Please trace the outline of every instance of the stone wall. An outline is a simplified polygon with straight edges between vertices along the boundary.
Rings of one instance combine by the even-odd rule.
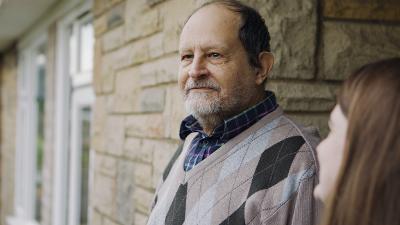
[[[90,198],[91,206],[91,225],[144,224],[148,216],[148,208],[163,170],[179,143],[178,134],[180,122],[185,115],[183,104],[176,84],[178,67],[178,57],[177,53],[179,33],[183,22],[192,11],[205,1],[198,0],[95,0],[93,9],[96,38],[95,55],[94,87],[97,95],[94,111],[94,118],[92,146],[94,150],[94,179]],[[335,103],[335,93],[342,80],[356,67],[368,61],[398,55],[400,39],[399,23],[362,20],[351,20],[324,15],[324,2],[313,0],[296,1],[288,0],[274,0],[266,2],[262,0],[243,1],[259,9],[269,27],[272,38],[272,50],[277,60],[266,87],[276,92],[280,104],[289,115],[303,124],[318,126],[323,136],[327,134],[327,121],[329,114]]]
[[[15,138],[16,130],[17,84],[17,51],[13,48],[3,53],[0,57],[1,64],[0,69],[0,173],[1,180],[0,211],[0,224],[5,224],[5,218],[13,212],[14,202],[14,185],[15,163]]]

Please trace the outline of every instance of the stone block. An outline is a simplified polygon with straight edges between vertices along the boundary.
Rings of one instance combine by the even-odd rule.
[[[141,213],[137,211],[136,210],[135,217],[135,223],[133,224],[138,224],[138,225],[142,224],[146,224],[148,220],[148,215],[146,214]]]
[[[162,30],[162,21],[159,10],[157,8],[151,9],[145,6],[145,1],[142,0],[138,1],[127,1],[125,25],[126,27],[125,40],[129,41],[148,36]]]
[[[153,155],[154,157],[154,152],[160,149],[161,147],[162,149],[167,148],[168,150],[170,144],[168,141],[149,139],[143,139],[142,142],[143,143],[139,150],[137,151],[138,155],[137,159],[143,162],[149,163],[153,163],[154,162]]]
[[[143,87],[153,86],[161,84],[169,83],[173,83],[177,82],[178,72],[179,66],[178,55],[173,54],[169,56],[158,59],[144,64],[140,66],[140,85]]]
[[[147,4],[152,7],[153,6],[160,3],[166,1],[164,0],[146,0]]]
[[[103,85],[102,84],[102,67],[100,66],[102,61],[102,45],[101,38],[97,38],[95,42],[94,49],[94,56],[93,60],[94,60],[93,74],[93,78],[92,85],[95,93],[97,94],[101,94]]]
[[[328,123],[330,112],[314,114],[300,113],[292,113],[288,112],[288,116],[296,122],[304,126],[310,126],[318,128],[320,134],[322,138],[324,138],[328,135],[329,131]]]
[[[102,13],[107,9],[109,5],[109,1],[107,0],[95,0],[93,3],[93,12],[95,16],[99,16]]]
[[[93,22],[95,36],[96,38],[100,36],[102,34],[107,31],[107,14],[103,14],[103,15],[96,17]]]
[[[103,225],[121,225],[121,224],[116,222],[109,218],[105,217],[103,221]]]
[[[137,68],[128,68],[117,72],[116,77],[116,88],[115,93],[113,96],[112,108],[112,112],[117,113],[121,113],[138,112],[140,105],[140,95],[141,91],[140,86],[139,73]]]
[[[150,8],[148,4],[146,4],[146,0],[126,0],[126,21],[127,21],[129,17],[134,16],[131,14],[136,14],[142,12],[150,10]]]
[[[137,211],[138,211],[143,214],[148,214],[149,210],[153,200],[154,194],[154,193],[145,189],[138,187],[134,189],[134,199],[135,204],[137,207]]]
[[[178,143],[169,141],[160,141],[158,142],[154,142],[153,159],[153,175],[154,173],[153,180],[153,188],[156,188],[166,167],[170,161],[173,155],[177,149],[179,145]]]
[[[18,83],[17,78],[18,77],[17,72],[18,68],[17,61],[17,52],[14,48],[3,53],[0,57],[0,135],[0,175],[1,179],[0,184],[1,184],[0,207],[0,223],[5,225],[5,217],[12,214],[14,212],[15,184],[15,166],[16,132],[17,98]]]
[[[102,42],[102,48],[103,52],[106,52],[117,48],[121,46],[124,42],[123,36],[124,34],[124,26],[119,26],[109,31],[103,35],[101,40]]]
[[[101,214],[94,210],[90,210],[92,211],[91,215],[90,224],[97,225],[103,225],[103,216]]]
[[[102,96],[97,96],[99,97],[96,97],[93,109],[93,117],[92,130],[91,147],[97,151],[100,151],[105,152],[106,147],[105,142],[105,125],[107,113],[106,108],[106,97]]]
[[[135,165],[134,174],[135,184],[138,186],[145,188],[152,188],[152,183],[153,169],[151,165],[149,164],[142,163],[136,162]]]
[[[184,23],[187,19],[197,7],[201,5],[200,1],[189,1],[173,0],[169,0],[162,4],[162,10],[160,10],[161,18],[164,18],[163,23],[163,49],[165,54],[173,53],[178,51],[178,45],[180,33]]]
[[[142,139],[129,137],[125,139],[124,150],[124,156],[125,156],[131,160],[142,162],[150,163],[152,160],[152,153],[150,152],[142,151],[143,147]]]
[[[152,88],[147,88],[141,91],[139,99],[140,99],[141,112],[161,112],[164,110],[165,102],[165,95],[166,93],[165,88],[161,87],[156,87]]]
[[[168,86],[166,96],[166,104],[165,109],[163,113],[164,120],[166,121],[166,137],[174,139],[179,140],[179,133],[181,121],[187,116],[184,105],[183,98],[177,84],[172,84]]]
[[[266,21],[271,37],[271,50],[275,57],[275,64],[271,76],[273,78],[284,78],[311,79],[314,77],[315,69],[315,56],[317,41],[316,42],[317,19],[317,0],[291,1],[293,0],[274,0],[270,1],[256,0],[248,3],[257,9]]]
[[[101,64],[99,64],[100,69],[100,73],[96,73],[94,82],[95,86],[93,87],[97,88],[95,90],[96,94],[109,94],[113,92],[114,90],[115,77],[114,72],[108,64],[102,64],[106,62],[105,57],[102,57],[101,62]]]
[[[177,25],[175,25],[168,29],[165,29],[162,34],[163,36],[163,50],[164,54],[178,53],[179,47],[179,41],[181,29],[181,27]]]
[[[101,59],[101,63],[100,68],[102,88],[101,89],[101,93],[112,93],[114,90],[115,80],[115,76],[119,70],[125,69],[129,66],[142,63],[149,59],[148,44],[147,40],[140,40],[113,51],[104,54]]]
[[[324,79],[329,80],[343,80],[354,70],[364,64],[386,58],[399,56],[400,48],[400,26],[379,24],[339,22],[323,22],[322,50],[321,63],[320,68],[321,68],[319,76]]]
[[[164,38],[166,36],[162,33],[158,33],[154,35],[153,35],[148,38],[149,47],[148,48],[149,54],[149,58],[153,59],[161,56],[165,53],[164,50]]]
[[[125,54],[124,48],[121,49],[107,54],[103,54],[97,62],[100,61],[99,64],[95,65],[95,71],[94,79],[95,89],[96,93],[101,94],[105,94],[112,93],[114,90],[115,77],[114,73],[114,69],[115,65],[114,62],[118,62],[116,61],[121,60],[123,54]]]
[[[95,170],[96,172],[106,176],[108,176],[112,178],[116,176],[117,174],[117,159],[114,157],[107,155],[106,155],[99,153],[95,153]]]
[[[134,176],[135,178],[134,172],[135,170],[133,162],[125,160],[120,160],[118,163],[117,189],[116,198],[117,209],[116,214],[117,219],[121,224],[128,225],[133,224],[134,220],[135,204],[133,204],[134,200],[133,195],[135,187],[134,186]]]
[[[400,20],[400,2],[395,0],[365,0],[361,1],[357,0],[325,0],[323,6],[323,13],[324,17],[342,19],[350,19],[373,20],[399,22]]]
[[[132,43],[131,45],[131,49],[129,50],[131,54],[130,59],[129,57],[130,63],[134,64],[139,64],[149,60],[149,44],[147,39],[142,39],[144,40],[139,40]]]
[[[125,0],[94,0],[93,3],[93,10],[92,10],[95,16],[98,16],[103,13],[111,7]]]
[[[164,137],[165,133],[165,122],[161,114],[140,114],[138,115],[131,115],[127,116],[125,124],[126,132],[127,135],[131,137],[138,137],[157,138]]]
[[[107,11],[107,28],[110,29],[124,23],[124,21],[125,15],[124,17],[125,9],[125,2],[123,2],[119,4]]]
[[[161,17],[166,19],[163,20],[164,24],[164,30],[171,30],[171,28],[178,27],[182,27],[184,23],[187,19],[200,4],[198,4],[198,1],[188,0],[190,1],[174,0],[170,0],[165,2],[162,6]]]
[[[104,68],[103,71],[106,72],[114,72],[115,70],[123,68],[128,66],[132,64],[133,53],[132,50],[134,50],[133,45],[126,45],[122,48],[120,48],[114,51],[104,54],[102,64]]]
[[[125,131],[124,127],[125,125],[125,121],[123,116],[108,116],[106,120],[105,130],[106,152],[113,155],[118,156],[122,156],[123,152],[125,135]]]
[[[94,185],[93,194],[91,198],[92,204],[95,209],[104,214],[109,215],[113,215],[115,212],[115,207],[114,209],[115,204],[116,184],[114,179],[97,173],[95,173],[94,180]]]
[[[267,89],[272,91],[276,94],[278,102],[286,111],[311,111],[326,112],[330,110],[335,104],[335,94],[336,86],[323,83],[306,83],[302,82],[298,83],[281,81],[269,81],[267,84]]]

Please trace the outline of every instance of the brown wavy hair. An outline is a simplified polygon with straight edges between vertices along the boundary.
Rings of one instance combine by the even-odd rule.
[[[393,58],[365,65],[353,73],[344,83],[338,97],[338,102],[349,123],[347,133],[343,160],[334,192],[328,201],[322,222],[323,225],[400,225],[400,219],[400,58]]]

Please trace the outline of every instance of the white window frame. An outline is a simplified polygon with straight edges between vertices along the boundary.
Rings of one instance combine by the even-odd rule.
[[[14,210],[14,215],[7,217],[6,221],[8,225],[38,225],[39,221],[35,221],[36,179],[37,175],[36,160],[37,129],[38,127],[37,114],[38,116],[36,101],[38,79],[37,74],[38,68],[36,63],[39,48],[47,43],[47,36],[44,34],[37,38],[29,45],[23,49],[20,49],[20,55],[18,59],[18,76],[17,80],[18,86],[17,90],[18,94],[17,117],[16,146],[16,156]]]
[[[69,206],[68,215],[68,225],[79,225],[81,200],[81,177],[82,173],[81,168],[82,150],[81,152],[82,140],[80,134],[82,134],[81,126],[82,118],[80,113],[83,108],[90,107],[91,109],[95,98],[92,89],[89,87],[80,88],[72,94],[71,117],[71,138],[70,136],[71,143],[70,150],[71,148],[70,157],[69,190],[70,190],[69,201],[68,208]],[[90,165],[94,165],[91,161],[93,158],[92,152],[90,149]],[[91,181],[91,169],[89,169],[89,186],[92,182]],[[89,221],[90,219],[90,215],[87,215]]]
[[[56,55],[57,59],[56,66],[56,97],[54,131],[55,136],[54,145],[55,154],[54,155],[54,164],[53,207],[52,225],[67,225],[67,220],[69,225],[74,224],[79,216],[77,209],[80,207],[74,208],[78,203],[79,196],[76,187],[81,184],[75,181],[79,178],[72,177],[73,174],[80,173],[79,169],[73,169],[77,162],[77,157],[80,158],[80,153],[71,152],[71,156],[69,149],[75,148],[69,143],[77,140],[71,140],[69,131],[76,128],[70,126],[70,122],[76,118],[71,111],[72,105],[70,101],[72,97],[71,87],[76,86],[84,86],[91,83],[91,77],[86,76],[81,80],[77,81],[71,78],[69,63],[69,26],[75,22],[78,17],[88,11],[90,12],[92,7],[92,1],[88,0],[80,7],[72,11],[63,19],[57,23],[57,50]],[[94,94],[82,100],[94,100]],[[70,189],[73,192],[69,193]]]

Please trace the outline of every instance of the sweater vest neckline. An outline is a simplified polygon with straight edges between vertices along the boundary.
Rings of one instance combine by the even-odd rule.
[[[178,158],[179,162],[174,166],[178,166],[179,173],[181,174],[183,178],[182,183],[185,183],[199,172],[204,172],[204,170],[208,170],[206,168],[217,162],[220,158],[227,154],[228,152],[245,139],[253,134],[257,131],[283,114],[283,110],[279,107],[273,111],[265,116],[263,118],[223,145],[212,154],[205,159],[200,162],[194,167],[188,171],[184,171],[184,167],[183,167],[185,159],[188,153],[188,148],[190,144],[193,139],[198,133],[192,133],[185,139],[182,152]]]

